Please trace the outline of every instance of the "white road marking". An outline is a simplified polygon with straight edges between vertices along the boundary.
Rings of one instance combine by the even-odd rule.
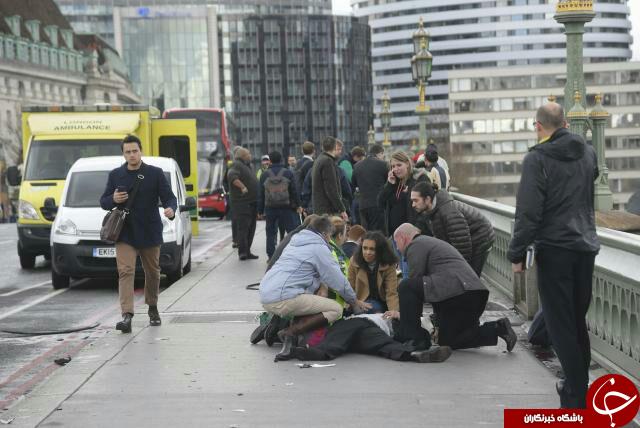
[[[21,293],[22,292],[36,288],[43,287],[43,286],[51,284],[51,281],[45,281],[45,282],[22,288],[9,292],[2,294],[0,294],[0,297],[5,297]]]
[[[8,317],[27,309],[45,301],[69,290],[69,288],[61,289],[53,292],[22,306],[16,308],[10,311],[0,315],[0,320]]]

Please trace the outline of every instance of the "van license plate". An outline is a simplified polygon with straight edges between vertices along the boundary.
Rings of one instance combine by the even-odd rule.
[[[115,247],[110,247],[112,248],[93,248],[93,257],[110,258],[115,258],[116,256],[116,251]]]

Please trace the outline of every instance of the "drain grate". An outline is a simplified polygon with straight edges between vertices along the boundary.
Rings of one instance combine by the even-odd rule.
[[[256,322],[256,317],[260,312],[230,312],[226,313],[222,312],[220,313],[192,314],[186,315],[180,315],[173,317],[171,323],[178,324],[201,323],[219,323],[223,322],[232,323],[230,322],[239,323],[249,323]]]

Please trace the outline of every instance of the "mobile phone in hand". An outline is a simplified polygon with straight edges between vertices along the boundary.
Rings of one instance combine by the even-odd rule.
[[[126,186],[120,185],[118,185],[116,190],[119,192],[126,192],[127,190]]]
[[[529,269],[533,266],[535,259],[535,246],[530,244],[527,248],[526,253],[525,265],[525,269]]]

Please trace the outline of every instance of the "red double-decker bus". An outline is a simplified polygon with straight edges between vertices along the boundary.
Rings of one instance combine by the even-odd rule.
[[[198,171],[199,203],[199,215],[204,216],[224,216],[227,205],[223,183],[226,162],[230,159],[233,145],[234,125],[223,109],[213,108],[175,108],[166,110],[162,117],[173,119],[196,119],[197,137]]]

